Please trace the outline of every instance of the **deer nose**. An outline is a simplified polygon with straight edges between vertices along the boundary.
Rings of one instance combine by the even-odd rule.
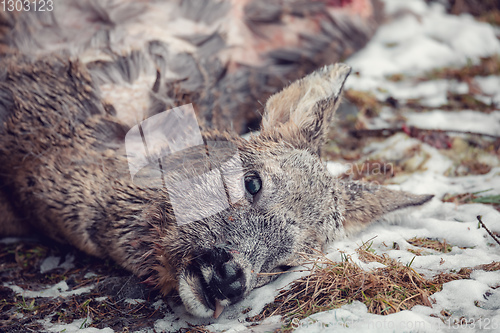
[[[235,303],[241,299],[244,293],[245,280],[244,273],[240,265],[234,260],[233,256],[227,248],[223,246],[217,246],[201,256],[200,268],[203,270],[209,270],[208,274],[203,274],[207,284],[206,293],[209,299],[213,301],[216,299],[220,300],[224,300],[228,299],[231,303]]]

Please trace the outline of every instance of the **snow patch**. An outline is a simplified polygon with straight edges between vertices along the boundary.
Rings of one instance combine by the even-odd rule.
[[[496,111],[489,114],[482,113],[470,110],[460,111],[447,111],[435,110],[430,112],[420,113],[410,113],[406,114],[407,121],[408,125],[426,129],[454,130],[459,131],[479,133],[497,136],[500,136],[500,111]]]
[[[442,5],[438,4],[427,6],[421,1],[397,1],[402,4],[396,5],[394,1],[386,1],[390,11],[406,9],[406,14],[382,26],[364,49],[349,59],[348,63],[357,71],[366,76],[379,77],[400,73],[412,74],[418,71],[428,71],[434,68],[453,65],[465,65],[468,61],[477,62],[480,58],[500,53],[500,44],[491,25],[476,21],[469,15],[454,16],[446,14]],[[351,87],[353,83],[348,80],[347,87]]]
[[[67,285],[66,281],[62,281],[46,289],[38,291],[34,291],[26,290],[16,285],[8,283],[3,283],[4,286],[9,288],[18,294],[28,298],[45,297],[66,297],[75,295],[79,295],[90,292],[93,289],[94,285],[78,288],[74,290],[69,290],[69,286]]]

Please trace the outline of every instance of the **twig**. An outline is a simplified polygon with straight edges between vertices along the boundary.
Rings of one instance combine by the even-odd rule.
[[[402,128],[386,128],[382,129],[371,129],[351,130],[350,133],[351,135],[357,138],[368,137],[387,137],[392,135],[398,132],[402,132]]]
[[[485,225],[482,221],[481,218],[483,216],[479,215],[478,214],[477,218],[482,227],[486,230],[489,235],[495,240],[498,245],[500,245],[500,241],[497,238]]]
[[[357,138],[366,137],[387,137],[399,132],[405,131],[401,128],[384,128],[382,129],[368,129],[354,130],[350,131],[351,135]],[[474,132],[468,131],[452,130],[430,129],[426,129],[410,126],[409,129],[419,132],[449,133],[465,134],[470,135],[483,136],[499,140],[500,136],[483,133]]]
[[[311,270],[309,269],[305,269],[301,270],[290,270],[278,272],[266,273],[258,273],[255,275],[260,276],[268,276],[277,275],[286,274],[294,272],[307,272]]]

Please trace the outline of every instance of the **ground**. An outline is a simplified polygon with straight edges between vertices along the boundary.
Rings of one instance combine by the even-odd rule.
[[[325,151],[327,167],[340,177],[362,179],[376,186],[383,185],[416,193],[435,194],[434,199],[424,207],[388,217],[360,233],[335,242],[327,252],[311,259],[310,264],[283,275],[273,283],[256,290],[244,301],[225,310],[219,320],[200,320],[183,313],[174,300],[165,301],[145,288],[127,272],[111,263],[89,257],[73,249],[49,243],[42,239],[3,239],[0,244],[0,332],[84,332],[245,331],[252,324],[255,330],[312,332],[322,330],[368,332],[404,331],[415,332],[494,330],[500,328],[500,247],[498,239],[500,228],[500,23],[496,12],[454,15],[447,13],[442,5],[421,0],[407,1],[385,0],[388,19],[365,49],[344,61],[353,67],[353,73],[346,83],[345,103],[340,108]]]

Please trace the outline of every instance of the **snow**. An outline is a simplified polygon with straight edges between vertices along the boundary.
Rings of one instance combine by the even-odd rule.
[[[45,258],[40,267],[40,274],[44,274],[55,269],[60,269],[68,270],[74,267],[73,261],[75,259],[73,255],[69,254],[67,254],[64,261],[62,263],[60,257],[52,256]]]
[[[37,291],[25,290],[19,286],[9,283],[5,283],[2,285],[11,289],[18,294],[28,298],[45,297],[66,297],[75,295],[79,295],[90,292],[94,286],[90,286],[78,288],[70,291],[68,286],[65,280],[60,282],[43,290]]]
[[[345,83],[348,88],[371,92],[381,101],[391,96],[402,102],[412,99],[419,99],[422,105],[437,109],[426,112],[404,114],[408,124],[419,128],[450,130],[500,135],[500,111],[481,113],[470,110],[443,111],[438,108],[446,102],[447,91],[462,94],[469,92],[469,85],[452,80],[431,80],[419,82],[411,78],[424,75],[434,68],[477,63],[479,58],[500,53],[500,44],[492,27],[476,21],[469,15],[455,16],[447,15],[441,6],[436,4],[429,6],[419,0],[405,1],[385,0],[387,12],[400,14],[380,29],[366,48],[346,61],[360,75],[354,75]],[[378,254],[384,254],[403,263],[412,262],[411,267],[428,278],[443,272],[457,271],[464,267],[474,267],[500,260],[499,248],[483,228],[479,229],[476,216],[481,215],[491,231],[500,232],[500,213],[490,206],[479,204],[456,205],[439,200],[447,193],[464,193],[488,190],[487,195],[500,194],[500,166],[495,167],[487,174],[451,178],[443,175],[453,162],[438,150],[398,132],[383,142],[369,145],[363,150],[368,158],[385,158],[395,160],[402,157],[406,149],[417,145],[431,157],[423,161],[423,171],[396,178],[399,184],[391,187],[421,194],[430,193],[436,196],[430,203],[421,208],[389,216],[360,233],[332,244],[328,256],[331,260],[340,260],[340,252],[347,254],[364,269],[371,268],[359,261],[355,250],[366,241],[374,242],[371,246]],[[410,310],[384,316],[370,314],[362,303],[356,302],[334,310],[314,314],[304,320],[291,322],[298,332],[452,332],[457,330],[471,332],[481,329],[494,331],[500,329],[500,289],[500,273],[475,270],[469,280],[457,280],[444,284],[443,290],[431,296],[433,307],[417,306]],[[448,254],[427,249],[425,255],[417,256],[406,250],[416,248],[406,241],[414,237],[445,239],[453,248]],[[487,104],[500,101],[500,76],[475,77],[481,94],[475,96]],[[383,110],[379,122],[369,124],[369,128],[387,128],[388,110]],[[392,74],[403,74],[403,81],[393,82],[386,77]],[[468,321],[467,325],[457,326],[455,321],[462,317]],[[334,172],[342,168],[329,162],[328,169]],[[450,318],[441,320],[441,310],[450,313]],[[392,249],[393,242],[399,244],[399,250]]]
[[[500,213],[490,206],[479,204],[456,205],[439,200],[447,193],[462,193],[490,190],[487,194],[500,194],[500,165],[486,174],[451,178],[444,175],[453,162],[438,150],[420,141],[399,133],[380,143],[371,144],[364,151],[367,157],[398,159],[409,147],[417,146],[430,157],[424,163],[422,171],[396,178],[398,184],[390,187],[421,194],[434,194],[435,198],[424,207],[392,215],[359,233],[331,244],[327,256],[333,260],[341,260],[341,252],[348,254],[365,269],[380,267],[379,263],[364,264],[357,259],[355,249],[371,238],[372,248],[379,254],[385,253],[403,263],[413,262],[411,267],[428,278],[440,273],[500,261],[500,250],[483,228],[478,229],[476,216],[480,215],[491,231],[500,232]],[[385,24],[363,50],[345,61],[360,75],[353,75],[346,81],[346,88],[369,91],[382,101],[390,95],[400,100],[421,99],[423,105],[436,108],[446,103],[446,92],[468,93],[469,87],[465,84],[450,80],[411,81],[393,82],[385,77],[392,74],[403,74],[411,78],[443,66],[461,65],[478,62],[479,58],[500,53],[500,43],[493,28],[487,24],[476,21],[469,15],[454,16],[446,14],[440,4],[427,5],[424,0],[385,0],[387,13],[400,13]],[[473,332],[480,327],[494,331],[500,327],[500,287],[500,273],[478,270],[471,273],[471,279],[453,281],[445,284],[443,290],[431,296],[434,301],[433,307],[417,306],[411,310],[383,316],[368,313],[365,304],[355,302],[334,310],[318,313],[300,321],[291,321],[297,332],[453,332],[458,329],[462,332]],[[154,328],[157,332],[175,331],[193,324],[204,324],[208,330],[234,332],[246,330],[248,325],[243,318],[258,314],[278,294],[278,290],[306,272],[293,272],[282,276],[272,283],[255,290],[242,302],[226,308],[218,320],[193,318],[180,307],[175,307],[176,313],[166,313],[163,319],[156,321]],[[500,136],[500,110],[488,114],[467,110],[444,111],[437,109],[429,112],[404,114],[409,124],[420,128],[468,131]],[[453,248],[448,254],[426,249],[426,255],[416,257],[406,250],[416,248],[406,241],[414,237],[444,238]],[[67,283],[63,281],[52,287],[38,292],[26,290],[14,285],[3,284],[26,297],[51,297],[77,295],[88,291],[91,287],[68,291]],[[500,102],[500,76],[475,78],[485,100]],[[109,328],[98,330],[93,328],[79,329],[85,322],[81,319],[67,325],[55,325],[46,320],[44,326],[50,332],[113,332]],[[346,171],[346,166],[328,161],[326,166],[333,175]],[[462,317],[477,324],[454,327],[454,321]],[[55,260],[48,258],[44,270],[60,267]],[[279,324],[279,317],[271,317],[261,326]],[[450,319],[441,321],[441,310],[451,313]],[[392,249],[393,242],[399,244],[399,250]],[[156,302],[155,307],[161,308],[164,302]],[[241,310],[252,308],[243,316]],[[379,126],[386,124],[381,119]]]
[[[423,113],[409,113],[404,116],[408,119],[407,124],[421,128],[432,129],[453,130],[478,133],[482,133],[491,135],[500,136],[500,111],[495,111],[489,114],[480,113],[472,110],[454,111],[450,111],[432,110],[434,111]]]
[[[128,298],[123,301],[127,304],[135,305],[140,304],[146,302],[144,299],[134,299]]]
[[[497,273],[499,272],[491,271],[486,271],[478,270],[471,273],[472,278],[477,281],[485,284],[489,286],[490,287],[495,287],[499,285],[500,285],[500,274]]]
[[[404,311],[386,316],[379,316],[368,313],[365,305],[359,302],[352,302],[354,303],[342,307],[342,308],[315,314],[299,322],[295,322],[293,326],[297,328],[295,332],[306,332],[310,333],[323,332],[371,332],[436,332],[441,324],[440,320],[436,318],[428,317],[409,311]]]
[[[327,170],[333,175],[339,175],[349,170],[349,168],[347,165],[339,163],[331,162],[333,161],[327,161],[326,164]]]
[[[355,70],[364,75],[378,78],[392,74],[414,74],[418,71],[428,71],[437,67],[453,65],[465,65],[468,61],[477,62],[482,57],[500,53],[500,42],[496,37],[494,29],[486,23],[476,21],[469,15],[454,16],[446,14],[442,5],[436,4],[428,6],[422,1],[396,1],[387,1],[389,11],[399,11],[406,10],[405,14],[389,22],[380,28],[367,46],[347,61]],[[346,84],[349,88],[356,87],[356,80],[351,80]]]
[[[58,324],[50,323],[50,320],[46,319],[39,321],[44,324],[45,329],[49,332],[53,332],[76,333],[111,333],[115,332],[110,328],[99,329],[91,327],[87,327],[88,323],[87,318],[84,318],[73,321],[71,324]]]
[[[441,272],[457,271],[463,267],[472,267],[500,260],[500,250],[483,228],[478,229],[477,215],[481,215],[491,231],[500,232],[500,213],[490,206],[479,204],[457,205],[439,201],[447,193],[465,193],[491,189],[488,194],[500,194],[500,167],[493,168],[488,174],[449,178],[443,175],[453,162],[438,150],[400,132],[383,142],[370,145],[364,151],[367,157],[397,159],[401,157],[406,149],[417,145],[430,156],[424,163],[423,171],[397,179],[400,184],[392,187],[421,194],[434,193],[436,198],[422,208],[393,215],[373,225],[363,232],[332,244],[327,257],[339,261],[341,251],[349,255],[364,269],[379,267],[379,263],[367,265],[358,260],[355,250],[366,241],[372,239],[372,248],[379,254],[385,253],[403,263],[412,262],[412,268],[429,278]],[[422,105],[437,108],[446,103],[446,92],[469,93],[469,85],[453,80],[432,80],[421,82],[409,80],[394,82],[387,80],[386,75],[403,74],[410,78],[425,74],[435,68],[476,62],[482,57],[500,53],[500,44],[492,27],[476,21],[468,15],[456,16],[446,15],[440,5],[427,6],[423,1],[386,1],[387,11],[404,13],[381,28],[366,48],[346,61],[359,75],[352,75],[346,83],[348,88],[373,92],[380,101],[390,96],[402,101],[419,98]],[[500,273],[476,270],[469,280],[460,280],[446,283],[442,291],[431,296],[436,302],[432,308],[421,306],[387,316],[370,315],[362,303],[355,302],[338,309],[315,314],[299,322],[292,323],[298,332],[440,332],[450,332],[455,329],[453,320],[462,317],[476,321],[476,328],[481,326],[500,329],[500,291],[490,288],[500,286]],[[467,110],[445,111],[437,109],[429,112],[404,114],[409,124],[421,128],[466,131],[500,136],[500,111],[487,114]],[[414,237],[444,238],[453,247],[450,253],[444,253],[428,250],[425,255],[417,257],[406,249],[416,248],[406,241]],[[486,103],[500,99],[500,77],[476,77],[477,83],[483,95],[490,96]],[[334,174],[341,172],[343,167],[329,161],[326,167]],[[436,318],[444,309],[453,315],[449,321]],[[475,331],[472,325],[461,325],[461,331]],[[394,242],[398,243],[400,250],[391,249]],[[378,126],[385,126],[383,119]],[[264,293],[256,289],[259,296]]]
[[[491,75],[484,77],[476,77],[475,80],[484,95],[476,95],[476,98],[480,99],[485,103],[494,103],[498,105],[500,104],[500,76]]]

